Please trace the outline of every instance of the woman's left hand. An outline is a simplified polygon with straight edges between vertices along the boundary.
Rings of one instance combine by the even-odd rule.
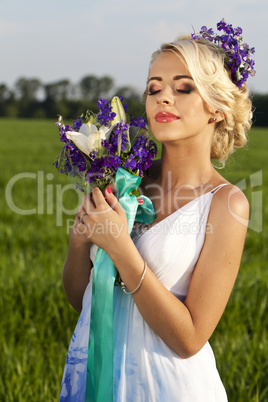
[[[83,230],[87,237],[96,245],[104,250],[108,253],[118,246],[119,242],[122,244],[127,238],[130,238],[127,219],[125,211],[113,193],[110,187],[106,188],[103,194],[99,188],[95,187],[92,191],[92,194],[85,195],[78,213],[79,219],[83,214],[80,230]]]

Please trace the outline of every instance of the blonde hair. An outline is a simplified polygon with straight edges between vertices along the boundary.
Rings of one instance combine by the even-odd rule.
[[[223,113],[225,117],[223,121],[217,122],[211,148],[211,159],[219,160],[223,166],[229,154],[233,152],[235,147],[243,147],[247,141],[246,132],[251,128],[252,110],[252,105],[248,91],[245,85],[240,88],[231,81],[229,72],[225,65],[226,57],[222,49],[213,44],[206,39],[193,40],[189,34],[178,38],[173,42],[163,44],[159,50],[153,53],[150,65],[150,68],[158,56],[165,52],[172,51],[177,54],[186,65],[191,75],[202,98],[203,98],[209,109]],[[146,90],[143,98],[147,96]]]

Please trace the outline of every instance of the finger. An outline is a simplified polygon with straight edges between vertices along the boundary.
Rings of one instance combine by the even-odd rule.
[[[92,191],[92,197],[95,204],[96,208],[94,212],[97,213],[105,213],[110,211],[111,209],[110,205],[107,202],[106,196],[107,194],[107,190],[104,196],[104,194],[102,192],[98,187],[95,187]]]
[[[78,209],[77,213],[76,214],[76,218],[78,215],[78,219],[80,215],[81,217],[82,212],[83,214],[84,208],[82,205],[83,204],[81,204]]]
[[[92,199],[94,202],[96,206],[96,207],[102,203],[106,201],[105,200],[104,196],[102,192],[98,187],[94,187],[91,194],[92,194]]]
[[[83,214],[85,217],[86,210],[85,212],[84,208],[79,208],[79,210],[75,217],[75,223],[76,225],[83,224],[83,222],[81,221],[81,217],[83,220]]]
[[[107,203],[109,204],[111,208],[119,214],[124,214],[125,212],[125,211],[121,205],[118,200],[113,193],[110,187],[107,187],[106,190],[105,194]]]
[[[85,194],[82,200],[82,202],[79,208],[81,211],[81,209],[85,209],[86,206],[90,204],[91,199],[91,195],[90,194],[86,194],[86,196]]]
[[[96,208],[96,204],[93,198],[90,194],[88,194],[84,196],[82,202],[82,207],[81,211],[84,211],[88,213],[86,214],[94,213],[94,212]]]
[[[105,194],[107,188],[109,187],[112,191],[112,192],[117,198],[117,188],[115,183],[111,183],[105,188],[103,193]]]

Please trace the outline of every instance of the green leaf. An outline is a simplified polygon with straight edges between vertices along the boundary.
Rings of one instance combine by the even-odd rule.
[[[140,197],[138,196],[140,195],[138,190],[137,189],[133,189],[135,190],[131,190],[133,191],[129,194],[132,194],[136,196],[136,197]]]

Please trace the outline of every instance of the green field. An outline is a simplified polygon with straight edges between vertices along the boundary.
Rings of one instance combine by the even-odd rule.
[[[68,247],[68,229],[79,201],[77,193],[68,187],[70,183],[64,175],[59,174],[52,165],[61,148],[56,128],[52,121],[0,119],[1,144],[0,175],[1,198],[0,203],[1,218],[0,223],[0,314],[1,319],[0,334],[0,401],[51,402],[58,400],[61,380],[67,350],[78,316],[67,302],[61,282],[61,271]],[[267,290],[268,198],[267,152],[268,146],[268,129],[251,129],[247,148],[236,152],[222,172],[225,177],[235,184],[240,183],[252,205],[252,214],[239,275],[226,310],[211,340],[220,374],[226,388],[230,402],[268,401],[268,294]],[[62,206],[66,213],[62,215]],[[262,199],[263,207],[259,204]]]

